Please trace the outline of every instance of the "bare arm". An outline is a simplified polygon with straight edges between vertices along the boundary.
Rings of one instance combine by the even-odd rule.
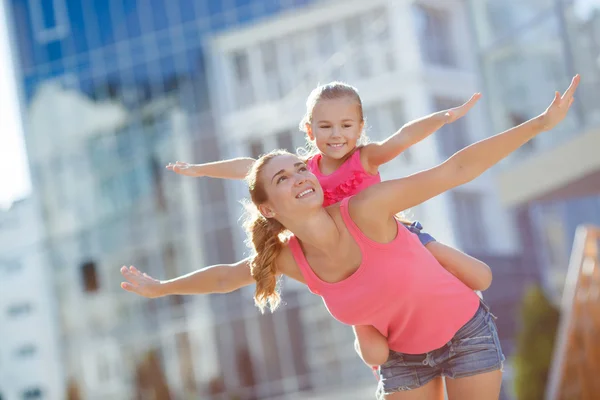
[[[169,163],[166,168],[179,174],[194,177],[206,177],[243,180],[251,168],[255,161],[253,158],[244,158],[238,158],[202,164],[191,164],[183,162]]]
[[[368,325],[352,326],[356,337],[355,344],[355,349],[358,354],[365,363],[370,366],[378,366],[386,362],[389,356],[389,346],[386,337],[381,334],[375,327]]]
[[[422,118],[409,122],[394,134],[385,140],[381,142],[372,143],[365,146],[361,151],[361,160],[367,169],[374,172],[381,165],[388,162],[410,147],[425,139],[446,124],[453,122],[462,117],[474,106],[481,96],[479,93],[475,93],[468,102],[458,107],[451,109],[437,112]]]
[[[492,279],[492,273],[490,267],[485,263],[458,250],[440,243],[436,241],[432,241],[425,246],[442,266],[467,286],[474,290],[484,291],[491,285]]]
[[[254,280],[250,273],[248,259],[246,259],[234,264],[224,264],[207,267],[174,279],[161,281],[151,277],[132,266],[128,268],[122,266],[121,273],[128,282],[121,283],[121,287],[126,290],[140,295],[146,297],[153,298],[171,295],[187,295],[194,294],[227,293],[252,284]]]
[[[397,213],[417,205],[450,189],[471,181],[534,137],[540,133],[551,129],[564,119],[573,101],[573,95],[579,82],[577,75],[570,86],[562,97],[557,92],[554,100],[544,113],[516,127],[478,142],[463,149],[456,153],[445,162],[431,169],[414,174],[404,178],[388,181],[368,187],[351,200],[351,212],[357,216],[357,223],[361,222],[367,226],[378,221],[388,220]]]

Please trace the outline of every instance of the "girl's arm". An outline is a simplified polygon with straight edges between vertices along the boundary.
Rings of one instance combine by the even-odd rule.
[[[453,122],[462,117],[474,106],[481,97],[480,93],[476,93],[464,104],[458,107],[434,113],[425,117],[409,122],[394,134],[382,142],[371,143],[365,146],[361,151],[361,160],[365,169],[371,172],[376,172],[379,166],[390,161],[404,151],[415,144],[425,139],[446,124]]]
[[[191,164],[178,161],[175,163],[169,163],[166,168],[179,174],[194,177],[206,177],[243,180],[251,168],[255,161],[253,158],[242,157],[244,158],[238,158],[202,164]]]
[[[128,267],[122,266],[121,273],[127,281],[120,284],[123,289],[145,297],[152,298],[173,295],[205,294],[214,293],[227,293],[252,284],[254,280],[250,273],[249,258],[234,264],[226,264],[210,266],[174,279],[161,281],[151,277],[132,266]]]
[[[371,231],[372,226],[385,220],[389,221],[392,216],[402,211],[415,206],[448,190],[468,182],[474,179],[534,137],[540,133],[551,129],[564,119],[573,101],[573,95],[579,83],[579,76],[576,76],[562,98],[557,91],[553,102],[542,114],[516,127],[478,142],[459,151],[443,163],[433,168],[404,178],[386,181],[363,190],[352,199],[349,210],[357,223]]]
[[[490,267],[485,263],[454,248],[445,245],[436,241],[431,241],[425,246],[441,265],[467,286],[473,290],[482,291],[488,289],[492,281],[492,273]]]
[[[389,356],[389,348],[387,338],[380,333],[375,327],[368,325],[352,326],[355,334],[355,350],[364,362],[371,367],[378,366],[385,363]]]

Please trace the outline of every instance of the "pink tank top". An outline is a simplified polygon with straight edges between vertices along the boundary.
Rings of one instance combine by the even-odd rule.
[[[397,238],[386,244],[378,243],[366,237],[351,219],[348,210],[349,197],[340,203],[340,211],[347,229],[358,245],[362,254],[362,264],[351,276],[337,283],[326,283],[319,278],[308,264],[296,236],[290,239],[289,245],[293,255],[311,292],[321,296],[331,315],[341,322],[350,325],[372,325],[388,339],[389,347],[394,351],[411,354],[422,354],[441,347],[447,343],[463,325],[472,318],[479,306],[479,296],[442,267],[426,248],[421,245],[418,238],[398,222]]]
[[[339,202],[345,198],[356,194],[373,184],[381,182],[381,178],[379,173],[375,175],[368,173],[363,167],[360,157],[360,149],[357,149],[336,171],[329,175],[322,174],[319,168],[319,163],[322,157],[320,153],[310,158],[307,162],[307,167],[318,179],[324,191],[324,207]]]

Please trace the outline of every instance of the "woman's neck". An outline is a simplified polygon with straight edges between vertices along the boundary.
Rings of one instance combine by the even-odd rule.
[[[333,252],[338,246],[340,235],[338,228],[333,218],[325,208],[321,208],[313,213],[303,215],[301,220],[297,221],[281,221],[287,229],[291,231],[297,239],[301,241],[304,248],[326,254]]]

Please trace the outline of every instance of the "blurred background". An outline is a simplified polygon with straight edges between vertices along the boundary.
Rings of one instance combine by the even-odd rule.
[[[597,250],[600,211],[600,0],[4,0],[0,52],[2,115],[0,122],[0,293],[0,399],[228,399],[373,399],[377,380],[354,352],[352,330],[331,318],[319,298],[293,282],[283,281],[283,306],[273,314],[261,315],[252,303],[253,286],[230,294],[146,299],[121,291],[119,267],[132,264],[160,279],[171,278],[211,264],[234,262],[248,255],[239,219],[247,191],[243,183],[177,176],[163,167],[177,160],[199,163],[240,156],[255,156],[275,148],[294,150],[305,142],[297,126],[304,113],[306,97],[317,84],[341,79],[360,89],[371,140],[382,140],[411,119],[463,103],[474,91],[484,92],[484,98],[468,117],[447,126],[385,167],[383,179],[398,177],[436,165],[467,144],[518,124],[544,111],[556,90],[564,90],[575,72],[583,77],[570,117],[554,131],[540,135],[483,177],[410,210],[437,239],[485,260],[493,269],[494,283],[483,295],[496,315],[506,360],[502,399],[598,399],[600,364],[600,277]]]

